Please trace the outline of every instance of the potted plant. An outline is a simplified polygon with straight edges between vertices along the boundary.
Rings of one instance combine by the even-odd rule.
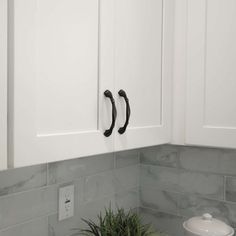
[[[164,236],[163,234],[152,231],[150,225],[145,225],[141,223],[141,220],[137,213],[131,211],[127,212],[122,208],[118,208],[115,212],[111,208],[105,210],[104,216],[100,213],[98,216],[97,223],[91,220],[81,219],[86,223],[87,227],[79,230],[78,235],[89,236]]]

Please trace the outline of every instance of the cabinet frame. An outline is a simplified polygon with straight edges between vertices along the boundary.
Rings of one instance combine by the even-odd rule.
[[[0,106],[0,170],[8,168],[7,167],[7,73],[7,40],[7,28],[8,16],[7,12],[8,12],[7,8],[8,8],[7,0],[0,0],[0,53]]]

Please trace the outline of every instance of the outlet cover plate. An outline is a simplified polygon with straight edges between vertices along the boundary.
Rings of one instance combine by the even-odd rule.
[[[74,213],[74,185],[70,185],[66,186],[59,188],[59,213],[58,217],[59,221],[60,221],[73,217]]]

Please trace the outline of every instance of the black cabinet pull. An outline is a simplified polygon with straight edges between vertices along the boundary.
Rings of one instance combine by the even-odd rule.
[[[111,91],[107,90],[104,93],[105,97],[109,98],[111,102],[112,106],[112,121],[111,125],[109,129],[105,130],[104,135],[104,136],[109,137],[112,133],[115,125],[117,114],[117,112],[115,102],[112,94]]]
[[[124,125],[124,126],[119,128],[118,132],[121,134],[125,133],[127,126],[128,126],[131,112],[129,101],[128,97],[127,96],[125,91],[121,89],[118,93],[119,95],[119,96],[123,97],[126,103],[126,121]]]

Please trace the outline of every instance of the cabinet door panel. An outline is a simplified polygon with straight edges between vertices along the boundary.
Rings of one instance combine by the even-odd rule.
[[[103,95],[103,90],[113,88],[113,83],[110,79],[110,70],[99,64],[99,56],[102,65],[109,55],[102,57],[99,53],[101,47],[109,42],[104,41],[107,35],[108,29],[102,31],[99,38],[99,13],[100,9],[99,0],[16,0],[10,2],[10,22],[11,41],[10,64],[14,72],[10,76],[12,81],[12,91],[14,98],[12,102],[13,111],[12,116],[13,131],[11,137],[13,148],[11,155],[12,165],[19,166],[66,159],[103,152],[112,151],[112,137],[104,138],[103,131],[109,126],[111,109],[110,103]],[[103,8],[104,16],[108,17],[107,9]]]
[[[79,1],[73,0],[68,1],[56,0],[38,0],[37,7],[35,33],[36,37],[35,46],[36,62],[35,71],[37,87],[36,93],[37,113],[37,132],[39,135],[71,132],[92,131],[97,129],[97,121],[98,105],[97,101],[98,93],[98,64],[97,60],[98,56],[98,7],[96,1]],[[87,27],[87,29],[82,28]]]
[[[232,147],[236,147],[236,103],[235,98],[236,78],[236,68],[235,64],[236,58],[236,29],[235,25],[236,19],[236,2],[233,0],[223,1],[225,0],[203,0],[197,1],[189,0],[189,6],[188,45],[188,70],[187,121],[187,135],[186,142],[192,144],[197,144],[215,146]]]
[[[169,133],[170,97],[170,77],[166,70],[171,70],[170,50],[170,46],[171,28],[171,19],[172,1],[152,0],[116,0],[115,25],[115,84],[117,92],[121,89],[125,90],[129,99],[131,110],[131,115],[129,125],[125,134],[116,136],[116,150],[159,144],[168,142],[170,138]],[[118,115],[117,127],[121,127],[125,122],[125,103],[123,98],[117,97]]]

